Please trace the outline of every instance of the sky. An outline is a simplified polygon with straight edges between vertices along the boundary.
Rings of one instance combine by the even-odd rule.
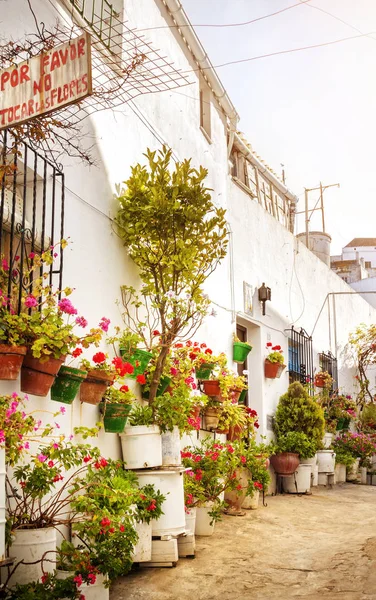
[[[331,254],[339,254],[342,247],[355,237],[376,237],[376,0],[310,0],[274,16],[248,25],[220,28],[196,25],[239,23],[260,17],[299,3],[302,0],[182,0],[183,5],[214,66],[228,62],[301,47],[329,42],[366,33],[371,35],[317,48],[255,60],[218,68],[217,72],[240,116],[239,128],[257,153],[279,174],[284,164],[287,185],[300,199],[298,210],[304,210],[304,189],[317,187],[321,180],[324,185],[340,183],[340,187],[327,190],[324,195],[326,230],[332,237]],[[311,230],[317,230],[321,225],[319,212],[314,214]],[[297,224],[297,233],[304,230],[303,216],[299,216]],[[318,192],[311,192],[311,205],[316,203]]]

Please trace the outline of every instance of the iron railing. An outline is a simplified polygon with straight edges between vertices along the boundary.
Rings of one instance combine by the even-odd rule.
[[[329,391],[331,393],[338,390],[338,367],[337,360],[330,351],[326,353],[323,352],[319,354],[320,369],[329,373],[333,380],[332,385]]]
[[[79,14],[81,17],[98,37],[107,49],[111,49],[112,38],[119,33],[116,29],[116,24],[118,21],[118,14],[111,3],[106,0],[69,0],[69,1]]]
[[[21,300],[23,292],[31,293],[33,289],[33,274],[28,275],[33,262],[33,254],[40,254],[64,238],[64,173],[24,142],[16,141],[6,129],[0,135],[1,173],[6,171],[0,182],[0,255],[6,266],[6,290],[2,290],[2,294],[12,299],[13,308],[19,313],[21,309]],[[62,286],[63,262],[62,251],[58,255],[49,269],[41,267],[40,275],[47,274],[47,283],[60,290]]]
[[[313,358],[312,337],[308,335],[302,327],[298,332],[293,326],[288,331],[289,335],[288,348],[288,367],[290,382],[297,381],[303,384],[312,383],[314,375]]]

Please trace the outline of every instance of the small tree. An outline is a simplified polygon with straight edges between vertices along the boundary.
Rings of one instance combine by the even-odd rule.
[[[148,166],[137,165],[132,168],[131,176],[125,183],[125,189],[117,188],[119,208],[116,219],[119,234],[123,240],[130,256],[138,267],[143,286],[141,294],[144,298],[149,297],[152,309],[157,312],[160,332],[160,349],[158,353],[154,375],[150,388],[149,403],[153,403],[168,352],[177,337],[181,338],[193,335],[207,313],[209,301],[203,290],[203,284],[225,256],[227,251],[228,237],[224,209],[215,207],[211,199],[210,190],[203,185],[208,172],[205,168],[194,169],[188,159],[171,166],[172,151],[164,147],[158,153],[147,150],[146,155]],[[125,307],[129,319],[132,314]],[[128,309],[133,305],[128,302]]]
[[[278,438],[284,436],[290,432],[299,432],[303,433],[311,440],[317,444],[317,448],[321,444],[325,429],[325,423],[323,410],[315,400],[309,396],[308,392],[304,388],[299,382],[295,382],[289,385],[288,392],[281,396],[278,405],[275,417],[275,423],[274,428]]]
[[[349,339],[350,344],[355,352],[355,356],[357,371],[356,377],[358,381],[360,388],[357,399],[358,404],[362,406],[368,402],[375,402],[375,393],[371,388],[371,384],[368,378],[367,371],[371,366],[376,364],[376,325],[367,326],[363,323],[354,332],[350,334]]]

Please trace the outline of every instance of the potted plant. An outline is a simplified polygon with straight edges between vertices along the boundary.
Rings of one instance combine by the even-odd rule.
[[[138,469],[162,466],[162,443],[160,429],[156,422],[155,415],[151,406],[144,406],[138,403],[134,403],[128,418],[128,422],[121,436],[120,434],[123,458],[129,469]]]
[[[204,410],[205,428],[208,430],[215,430],[218,426],[221,410],[221,404],[217,400],[213,398],[209,398]]]
[[[275,445],[271,445],[271,449],[272,453],[270,459],[272,465],[277,474],[284,475],[293,475],[299,466],[299,458],[307,458],[316,454],[317,446],[309,439],[307,435],[302,432],[296,431],[291,431],[278,437]]]
[[[149,363],[153,356],[153,354],[147,350],[139,348],[138,346],[143,343],[142,336],[127,329],[118,334],[117,338],[120,348],[120,354],[122,358],[133,366],[133,372],[129,373],[127,376],[135,380],[138,375],[143,375]]]
[[[314,381],[314,385],[319,388],[330,389],[332,385],[333,381],[333,379],[330,374],[326,371],[319,371],[319,372],[315,374]]]
[[[240,364],[243,364],[247,358],[248,355],[252,349],[251,345],[245,342],[241,342],[235,333],[233,336],[233,361]]]
[[[242,405],[235,404],[228,400],[226,400],[222,403],[217,430],[218,433],[229,433],[230,428],[243,430],[246,426],[247,420],[245,409]]]
[[[346,482],[346,473],[347,469],[351,469],[354,464],[356,460],[351,450],[343,444],[341,438],[333,440],[333,449],[335,453],[335,475],[336,483],[342,483]]]
[[[243,467],[247,472],[248,484],[247,482],[246,496],[241,506],[244,509],[258,509],[260,491],[266,491],[270,482],[270,475],[268,470],[269,460],[269,453],[267,448],[263,444],[257,445],[254,440],[249,440],[247,445],[242,444],[241,451],[241,460]]]
[[[24,316],[10,313],[4,305],[0,309],[0,380],[14,380],[18,377],[27,349],[23,332],[25,330],[26,324]]]
[[[80,401],[91,404],[98,405],[101,401],[108,387],[112,385],[116,377],[124,377],[130,373],[133,373],[133,366],[128,363],[124,362],[118,357],[113,358],[110,362],[108,355],[102,352],[97,352],[92,358],[93,364],[85,358],[81,362],[80,368],[88,373],[86,378],[82,383],[80,389]]]
[[[128,416],[134,400],[134,395],[128,386],[124,385],[117,387],[113,385],[106,389],[100,406],[100,410],[103,416],[104,426],[104,430],[108,433],[122,433],[126,424]]]
[[[8,589],[6,595],[2,596],[7,600],[56,600],[60,599],[69,600],[82,600],[83,596],[79,587],[72,577],[65,579],[59,579],[55,574],[42,574],[41,581],[35,581],[24,584],[17,584],[12,589]]]
[[[268,342],[266,346],[269,353],[265,360],[265,377],[273,379],[279,378],[285,368],[283,352],[280,345],[273,346],[272,342]]]

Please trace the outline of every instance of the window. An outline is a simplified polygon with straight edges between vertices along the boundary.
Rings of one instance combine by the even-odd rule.
[[[288,348],[288,367],[290,383],[297,380],[303,384],[311,382],[313,379],[313,363],[312,338],[306,333],[304,329],[295,330],[293,326],[288,332],[289,333]]]
[[[122,10],[122,0],[115,0],[111,2],[107,0],[69,0],[70,2],[93,31],[108,49],[118,50],[118,44],[121,43],[119,27],[120,25],[119,16]]]
[[[30,269],[30,252],[40,253],[60,241],[64,235],[63,221],[64,211],[64,174],[25,143],[16,144],[6,129],[0,136],[0,148],[3,164],[7,163],[10,167],[7,174],[0,183],[0,253],[6,260],[9,265],[9,276],[5,284],[7,288],[7,296],[14,298],[19,310],[22,290],[31,291],[34,282],[25,279],[25,272]],[[62,258],[61,253],[49,270],[49,283],[61,289],[62,283]]]
[[[347,276],[343,276],[342,278],[344,282],[348,283],[348,277]]]
[[[211,135],[211,94],[209,89],[206,84],[203,83],[200,87],[200,127],[206,136],[210,141]]]
[[[337,360],[330,351],[326,353],[319,353],[319,360],[320,370],[325,371],[329,373],[333,379],[333,382],[329,392],[335,392],[338,388],[338,371]]]
[[[371,261],[365,261],[365,268],[372,268]]]
[[[239,152],[234,151],[231,156],[232,168],[231,172],[232,176],[248,187],[249,187],[248,170],[247,166],[247,162],[244,156]]]

